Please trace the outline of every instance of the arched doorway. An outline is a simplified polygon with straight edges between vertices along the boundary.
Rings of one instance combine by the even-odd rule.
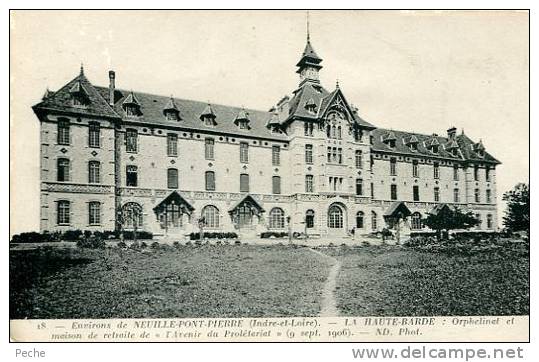
[[[345,211],[344,206],[336,203],[330,206],[328,210],[327,225],[329,229],[335,231],[340,230],[344,230],[346,226]]]

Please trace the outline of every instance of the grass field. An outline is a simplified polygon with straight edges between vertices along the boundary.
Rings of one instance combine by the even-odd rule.
[[[82,318],[199,317],[313,316],[318,314],[321,290],[329,270],[329,262],[305,248],[278,246],[271,247],[237,246],[217,246],[183,247],[179,249],[137,251],[113,249],[107,250],[90,250],[84,249],[41,251],[10,252],[10,318]]]
[[[10,251],[10,318],[87,318],[194,317],[252,317],[315,316],[320,312],[321,293],[333,261],[304,247],[245,245],[211,246],[205,245],[161,248],[142,251],[111,249],[102,250],[64,249]],[[468,256],[428,252],[392,246],[369,246],[356,248],[344,247],[324,248],[319,250],[342,262],[334,295],[341,315],[358,316],[464,315],[505,315],[529,313],[529,258],[527,254],[507,252],[486,252]]]
[[[337,281],[336,299],[341,315],[356,316],[423,316],[448,315],[529,315],[529,256],[521,253],[505,252],[488,252],[465,256],[425,252],[402,248],[380,246],[357,249],[347,249],[337,248],[324,251],[343,262]]]

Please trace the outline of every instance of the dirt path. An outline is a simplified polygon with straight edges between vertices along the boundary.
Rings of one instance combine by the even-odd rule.
[[[325,254],[313,249],[308,249],[313,252],[325,258],[330,259],[333,263],[331,268],[327,279],[322,292],[321,308],[319,316],[324,317],[334,317],[339,315],[339,311],[337,307],[337,302],[335,297],[336,279],[339,273],[341,266],[341,262],[335,258]]]

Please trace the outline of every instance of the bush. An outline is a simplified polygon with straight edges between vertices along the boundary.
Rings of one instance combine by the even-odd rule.
[[[93,236],[89,237],[85,237],[77,241],[77,247],[81,248],[98,249],[104,249],[105,247],[105,241],[101,238]]]
[[[179,248],[181,247],[181,243],[180,245],[179,241],[174,241],[172,245],[173,245],[173,247],[178,249]]]
[[[158,249],[160,246],[160,244],[156,241],[155,241],[150,245],[152,249]]]
[[[127,244],[125,242],[121,241],[119,242],[115,245],[119,248],[120,248],[124,249],[127,248]]]
[[[272,238],[270,237],[279,238],[283,238],[288,237],[288,232],[283,232],[269,231],[265,231],[267,232],[262,232],[260,236],[263,239]]]
[[[140,243],[140,248],[143,249],[147,248],[149,246],[143,241],[141,242]]]
[[[83,235],[83,233],[82,231],[77,229],[78,230],[68,230],[62,233],[61,239],[65,241],[76,241],[81,239]]]
[[[238,237],[238,235],[234,232],[204,232],[203,234],[203,238],[206,239],[233,239]],[[189,236],[190,240],[200,240],[200,233],[198,232],[191,232]]]
[[[11,240],[11,243],[40,243],[54,241],[60,241],[54,239],[54,235],[48,233],[28,232],[18,234],[14,235]]]

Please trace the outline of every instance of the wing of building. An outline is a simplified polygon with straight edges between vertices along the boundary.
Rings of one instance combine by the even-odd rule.
[[[157,235],[179,236],[198,230],[200,221],[208,231],[237,232],[245,238],[256,237],[265,231],[281,231],[306,232],[310,235],[345,237],[382,230],[392,213],[406,211],[410,229],[422,230],[421,218],[440,205],[446,204],[474,212],[482,221],[477,230],[493,230],[497,219],[495,167],[500,163],[486,151],[481,141],[476,142],[451,127],[444,136],[378,128],[360,116],[358,109],[352,106],[338,86],[329,92],[319,81],[322,59],[317,55],[309,39],[297,65],[300,81],[297,89],[277,102],[268,112],[150,94],[116,88],[116,74],[110,70],[108,87],[96,86],[87,79],[82,68],[74,79],[57,91],[47,91],[41,102],[32,108],[40,121],[41,159],[41,229],[50,231],[71,229],[94,230],[134,229],[150,231]]]

